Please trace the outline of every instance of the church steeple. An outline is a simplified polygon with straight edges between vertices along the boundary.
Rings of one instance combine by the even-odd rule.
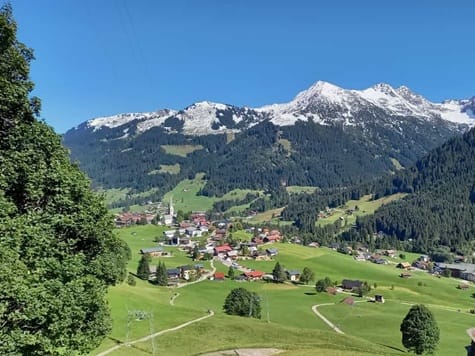
[[[169,215],[174,216],[174,210],[172,196],[170,196],[169,209]]]

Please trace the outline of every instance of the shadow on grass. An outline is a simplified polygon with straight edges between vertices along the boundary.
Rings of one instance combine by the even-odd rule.
[[[378,345],[392,349],[400,352],[407,353],[407,350],[405,350],[392,346],[384,344],[378,344]]]
[[[318,293],[316,292],[304,292],[305,295],[315,295]]]

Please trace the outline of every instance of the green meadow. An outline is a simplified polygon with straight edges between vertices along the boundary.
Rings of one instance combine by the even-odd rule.
[[[343,227],[349,227],[355,223],[358,216],[372,215],[378,208],[384,205],[396,200],[402,199],[407,194],[401,193],[386,196],[375,200],[371,200],[371,195],[366,195],[357,200],[349,200],[342,206],[335,208],[330,216],[317,220],[316,224],[320,226],[331,224],[340,219],[342,219]],[[345,211],[351,209],[355,209],[355,206],[359,208],[349,215]]]
[[[466,355],[464,348],[470,341],[464,330],[475,325],[475,316],[468,312],[475,304],[471,294],[475,292],[473,286],[467,290],[456,289],[460,281],[450,278],[438,278],[423,272],[411,271],[412,276],[407,279],[399,278],[401,271],[393,264],[379,265],[368,262],[357,262],[350,256],[341,254],[327,248],[312,248],[283,243],[271,246],[278,248],[279,254],[271,261],[239,261],[240,264],[267,272],[271,272],[277,260],[288,269],[302,270],[305,266],[311,268],[319,279],[328,276],[339,283],[344,278],[368,281],[373,287],[369,295],[382,294],[387,302],[383,304],[375,304],[364,298],[354,297],[357,302],[352,307],[340,302],[348,295],[339,292],[336,296],[315,292],[313,281],[309,285],[279,284],[261,282],[214,281],[208,280],[176,289],[160,287],[138,280],[136,287],[124,284],[111,288],[107,298],[112,309],[113,327],[111,334],[93,354],[97,354],[117,344],[137,339],[162,330],[175,327],[184,322],[207,315],[209,309],[216,315],[181,329],[163,334],[153,339],[114,351],[110,355],[191,355],[226,349],[272,347],[287,350],[284,355],[308,355],[318,353],[333,355],[370,355],[401,354],[405,352],[400,339],[399,325],[413,302],[426,304],[434,313],[441,331],[441,339],[437,355]],[[244,287],[258,293],[261,298],[262,320],[228,316],[222,310],[224,300],[230,290],[237,287]],[[134,273],[139,259],[139,248],[155,246],[154,238],[163,234],[164,228],[148,225],[122,229],[117,232],[131,247],[133,256],[128,269]],[[191,259],[183,252],[174,247],[165,247],[173,251],[173,257],[160,259],[169,267],[191,263]],[[332,330],[312,312],[312,305],[331,303],[320,307],[319,311],[344,331],[346,335],[339,335]],[[127,314],[135,310],[147,311],[152,317],[145,320],[127,320]],[[216,269],[227,273],[228,268],[215,261]],[[176,293],[180,293],[171,305],[170,300]],[[416,255],[406,254],[408,261]],[[159,257],[151,263],[158,263]]]
[[[203,146],[199,145],[162,145],[161,148],[163,148],[167,154],[176,155],[183,157],[185,157],[189,154],[197,150],[203,149]]]
[[[245,189],[236,189],[231,191],[220,197],[210,197],[198,195],[199,191],[205,186],[206,182],[203,173],[198,173],[194,179],[187,179],[180,181],[174,189],[164,195],[162,201],[168,203],[172,197],[175,210],[181,210],[185,212],[190,211],[206,211],[211,209],[214,202],[226,200],[241,200],[249,193],[258,193],[256,191]],[[249,203],[241,206],[230,208],[234,211],[244,210],[249,207]]]

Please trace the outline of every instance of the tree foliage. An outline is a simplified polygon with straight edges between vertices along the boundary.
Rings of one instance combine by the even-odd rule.
[[[125,265],[130,256],[127,246],[113,234],[113,221],[106,208],[102,199],[90,190],[90,182],[76,166],[70,163],[67,151],[61,146],[61,138],[47,125],[34,119],[39,107],[39,100],[27,97],[34,86],[29,79],[29,63],[33,57],[31,51],[16,40],[16,25],[13,19],[10,5],[0,8],[0,115],[0,227],[0,321],[0,354],[38,355],[43,354],[84,354],[98,345],[111,328],[109,312],[104,299],[108,286],[124,280],[126,275]]]
[[[278,262],[277,261],[272,272],[274,282],[280,283],[284,282],[287,278],[285,271],[282,265]]]
[[[231,265],[228,270],[228,274],[227,274],[229,279],[234,279],[235,277],[235,271],[233,267]]]
[[[236,315],[261,319],[261,311],[260,298],[258,294],[254,292],[249,291],[244,288],[234,288],[228,295],[225,300],[223,308],[226,313],[230,315]]]
[[[163,286],[167,286],[168,284],[168,279],[167,270],[164,262],[159,261],[156,271],[156,278],[155,283],[158,285]]]
[[[439,341],[439,329],[432,313],[428,308],[423,305],[416,305],[412,306],[402,322],[400,328],[402,335],[402,342],[405,347],[411,351],[415,352],[416,354],[433,353],[435,350]]]
[[[315,274],[310,268],[306,267],[305,266],[300,277],[300,281],[306,284],[308,284],[308,282],[313,281],[315,278]]]
[[[327,288],[333,286],[333,282],[332,281],[329,277],[325,277],[324,279],[321,279],[316,282],[316,291],[318,292],[322,292],[326,291]]]
[[[148,280],[150,273],[150,266],[151,258],[150,254],[146,253],[144,253],[139,261],[137,269],[137,275],[140,279],[144,280]]]

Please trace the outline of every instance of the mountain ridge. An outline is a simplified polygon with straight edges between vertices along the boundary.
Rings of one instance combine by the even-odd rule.
[[[265,120],[269,120],[277,126],[286,126],[293,125],[298,121],[312,120],[326,126],[338,122],[346,126],[365,124],[358,118],[360,110],[367,109],[384,111],[388,115],[402,117],[411,117],[421,120],[443,120],[448,125],[467,128],[475,126],[475,97],[457,100],[449,99],[439,103],[434,103],[404,86],[395,88],[385,83],[379,83],[363,90],[345,89],[325,81],[318,81],[307,89],[300,92],[290,102],[266,105],[255,108],[205,101],[196,102],[180,110],[162,109],[155,112],[125,113],[95,118],[87,121],[84,126],[95,131],[104,127],[116,128],[136,121],[137,133],[142,133],[154,127],[160,126],[173,133],[177,131],[194,136],[232,132],[238,132]],[[70,130],[77,130],[83,124]]]

